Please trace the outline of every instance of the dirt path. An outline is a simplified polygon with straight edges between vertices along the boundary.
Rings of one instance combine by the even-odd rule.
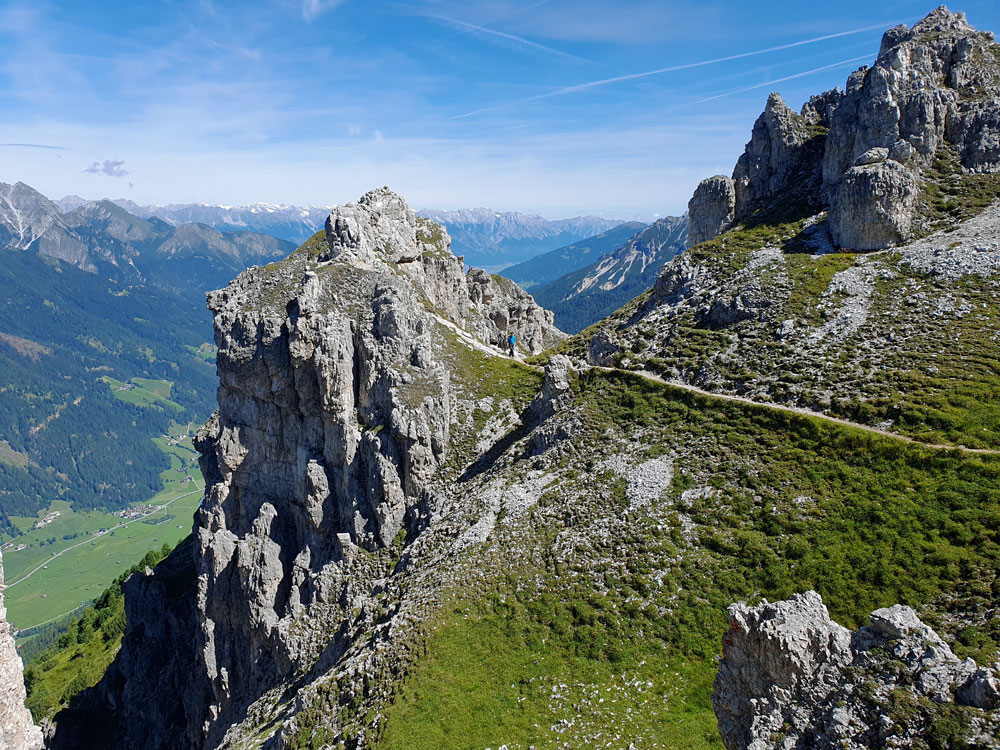
[[[668,380],[648,371],[603,367],[594,367],[602,371],[626,373],[665,385],[701,395],[707,397],[805,416],[883,436],[934,450],[943,450],[982,455],[1000,455],[1000,450],[995,449],[975,448],[959,445],[928,443],[887,430],[846,420],[808,409],[773,403],[756,401],[742,396],[708,391],[683,382]],[[521,363],[538,370],[545,368]]]
[[[689,384],[665,379],[651,372],[599,367],[598,369],[610,372],[626,372],[659,383],[708,397],[806,416],[872,433],[935,450],[958,451],[973,454],[1000,455],[1000,449],[971,448],[961,445],[927,443],[901,434],[835,417],[804,408],[758,401],[736,395],[707,391]]]

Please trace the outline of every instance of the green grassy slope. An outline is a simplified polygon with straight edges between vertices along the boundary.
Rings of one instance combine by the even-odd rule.
[[[38,656],[24,673],[28,696],[26,703],[36,721],[49,717],[60,707],[66,705],[73,696],[98,682],[116,654],[124,632],[126,620],[121,584],[133,573],[155,565],[168,554],[171,545],[165,544],[160,548],[147,552],[137,564],[120,573],[111,586],[102,592],[93,605],[85,610],[80,618],[70,624],[66,632],[59,636],[53,645]]]
[[[699,291],[676,291],[660,306],[647,294],[629,303],[605,320],[561,345],[560,350],[585,358],[589,341],[598,328],[606,329],[621,348],[614,360],[622,367],[651,371],[713,390],[746,395],[756,400],[793,404],[870,425],[889,423],[892,429],[922,441],[986,448],[1000,448],[1000,346],[994,332],[1000,321],[1000,278],[963,277],[958,279],[919,272],[897,251],[811,255],[805,241],[808,221],[793,210],[783,215],[763,217],[686,251],[689,273],[701,278]],[[714,307],[732,306],[738,296],[751,300],[749,310],[732,323],[710,313]],[[965,184],[952,192],[949,205],[959,205],[975,190]],[[838,287],[834,276],[848,272],[852,274]],[[947,235],[943,236],[941,252],[949,251]],[[787,322],[793,332],[781,333]]]
[[[585,422],[573,442],[587,461],[563,460],[552,488],[523,520],[500,524],[479,573],[456,588],[428,629],[421,656],[398,685],[375,744],[385,748],[546,747],[618,747],[633,741],[637,747],[720,748],[709,698],[729,602],[742,599],[777,599],[808,588],[820,590],[836,619],[847,626],[863,625],[870,610],[899,601],[916,606],[954,642],[959,653],[988,661],[996,657],[1000,622],[955,629],[940,615],[999,595],[1000,460],[928,450],[808,418],[707,399],[627,375],[591,372],[579,384],[575,402]],[[623,480],[601,466],[602,447],[635,440],[639,460],[670,455],[675,469],[671,486],[647,508],[629,508]]]

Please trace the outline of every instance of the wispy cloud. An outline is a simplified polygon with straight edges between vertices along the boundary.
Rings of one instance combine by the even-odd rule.
[[[551,91],[514,101],[479,109],[453,116],[452,119],[462,119],[531,102],[584,91],[617,83],[636,80],[678,71],[693,69],[776,52],[847,36],[885,28],[887,24],[883,23],[865,27],[816,37],[761,49],[711,59],[679,64],[642,72],[595,80],[559,88]]]
[[[301,10],[303,19],[307,21],[312,21],[327,11],[343,3],[346,0],[302,0],[302,6]]]
[[[65,147],[45,144],[23,143],[0,143],[0,146],[7,147],[30,148],[52,150],[70,150]]]
[[[124,160],[105,160],[102,162],[95,162],[82,171],[91,174],[102,174],[118,178],[126,176],[130,173],[124,169]]]
[[[529,12],[534,9],[551,2],[551,0],[538,0],[530,5],[518,8],[497,17],[492,18],[489,22],[485,22],[482,24],[487,26],[511,19]],[[452,37],[469,33],[473,29],[465,28],[459,28],[450,35]]]
[[[592,62],[580,57],[539,43],[522,37],[441,15],[432,15],[428,17],[460,28],[469,32],[473,32],[500,39],[531,49],[573,60],[577,62],[591,63]]]

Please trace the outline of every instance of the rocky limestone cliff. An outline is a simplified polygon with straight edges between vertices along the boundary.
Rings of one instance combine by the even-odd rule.
[[[843,91],[837,89],[813,98],[796,114],[775,94],[771,94],[731,178],[713,177],[699,185],[689,206],[694,239],[707,241],[729,226],[749,218],[755,211],[770,208],[774,199],[794,190],[797,200],[818,211],[829,207],[828,229],[835,245],[854,250],[887,248],[910,239],[921,221],[917,198],[927,170],[941,150],[953,150],[964,170],[977,173],[1000,171],[1000,49],[991,35],[971,28],[963,13],[952,13],[942,6],[910,29],[902,25],[885,32],[876,62],[851,74]]]
[[[2,556],[0,556],[0,750],[42,750],[42,731],[34,724],[30,713],[24,705],[26,695],[22,671],[22,663],[6,619],[6,609],[3,602],[3,575]]]
[[[215,747],[269,689],[298,682],[336,661],[351,644],[352,611],[371,603],[391,571],[403,539],[420,531],[419,508],[431,500],[434,475],[453,452],[453,431],[467,432],[479,373],[472,353],[499,344],[513,331],[522,350],[534,352],[562,338],[549,315],[513,284],[473,270],[465,273],[441,226],[418,220],[402,199],[384,187],[330,213],[326,230],[282,262],[244,272],[229,286],[208,296],[218,348],[219,408],[196,437],[207,488],[191,537],[151,574],[134,576],[124,585],[129,626],[119,656],[98,688],[84,695],[75,711],[61,718],[54,746]],[[91,706],[117,717],[102,734],[82,726]]]
[[[981,668],[972,659],[959,660],[944,641],[907,606],[898,605],[873,611],[868,626],[852,632],[833,622],[819,594],[811,590],[786,601],[749,606],[736,603],[729,608],[730,629],[723,639],[723,652],[712,699],[724,743],[729,750],[810,748],[853,749],[896,747],[941,747],[963,742],[980,748],[1000,748],[1000,664]]]

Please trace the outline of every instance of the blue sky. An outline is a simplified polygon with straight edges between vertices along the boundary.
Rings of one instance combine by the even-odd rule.
[[[589,212],[625,218],[681,213],[699,178],[731,170],[771,89],[797,108],[810,95],[843,83],[850,71],[874,58],[884,27],[916,21],[934,7],[929,3],[844,1],[839,3],[514,0],[421,0],[403,3],[354,0],[263,0],[252,4],[217,0],[138,0],[128,3],[68,2],[0,2],[0,181],[25,181],[51,196],[128,197],[140,203],[188,202],[325,204],[346,202],[375,186],[388,184],[416,207],[460,208],[484,205],[557,217]],[[996,2],[968,2],[962,7],[975,27],[1000,30]]]

